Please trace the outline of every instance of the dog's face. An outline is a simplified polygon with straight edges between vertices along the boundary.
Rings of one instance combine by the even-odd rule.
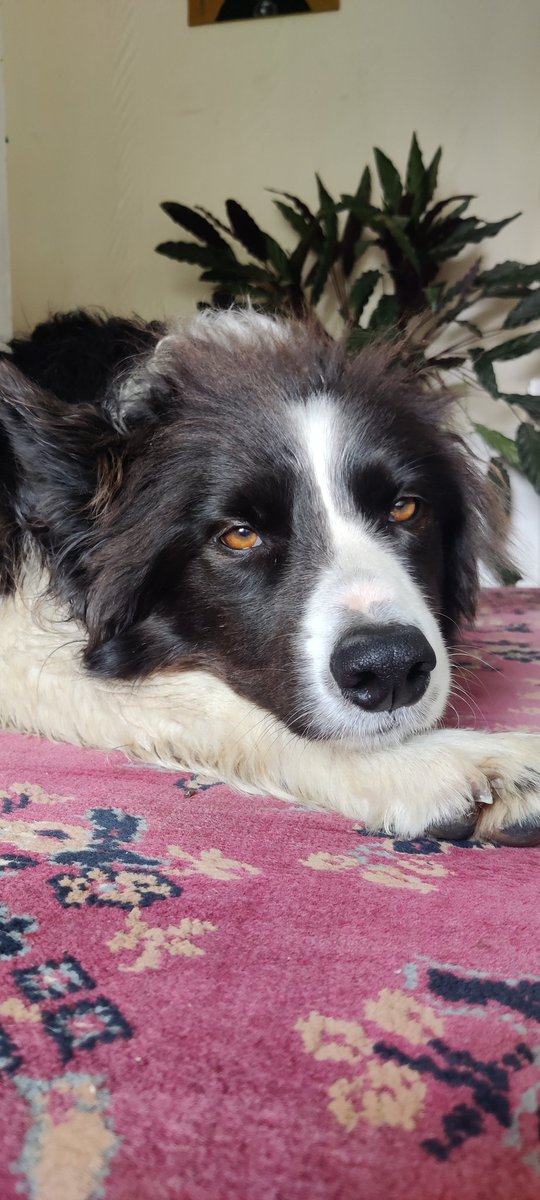
[[[89,669],[111,678],[135,678],[163,669],[203,668],[219,674],[230,686],[308,737],[347,739],[373,749],[428,727],[443,714],[451,678],[445,641],[451,624],[474,609],[481,521],[481,485],[461,445],[445,428],[444,403],[396,365],[381,347],[351,359],[310,330],[260,317],[229,314],[198,319],[189,332],[165,336],[142,365],[108,391],[108,420],[124,433],[111,436],[116,467],[101,476],[77,536],[73,470],[65,489],[66,536],[45,517],[53,581],[90,629],[86,658]],[[18,423],[11,426],[10,441],[19,463],[23,457],[17,446]],[[60,526],[58,486],[52,506]],[[34,508],[39,505],[38,486],[33,482]],[[59,440],[56,473],[64,450]]]

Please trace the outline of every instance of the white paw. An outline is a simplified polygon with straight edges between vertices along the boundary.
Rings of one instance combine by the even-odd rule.
[[[443,731],[412,740],[408,747],[407,777],[416,759],[416,787],[409,782],[399,803],[394,803],[384,814],[384,826],[394,832],[418,835],[422,833],[443,839],[460,840],[470,837],[481,838],[507,845],[526,846],[540,844],[540,735],[518,733],[490,734],[471,731]]]

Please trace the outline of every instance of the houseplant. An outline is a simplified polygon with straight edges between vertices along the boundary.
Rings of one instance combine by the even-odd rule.
[[[495,402],[509,405],[518,420],[514,439],[483,425],[475,426],[493,454],[490,472],[509,500],[507,465],[520,469],[540,494],[540,397],[500,390],[495,364],[516,359],[540,348],[540,265],[507,261],[485,270],[476,247],[495,236],[520,214],[489,223],[471,214],[472,195],[436,196],[441,148],[426,166],[417,138],[413,135],[403,179],[393,162],[379,149],[374,150],[379,195],[375,198],[371,168],[365,166],[356,191],[333,198],[317,175],[318,206],[314,208],[288,192],[274,192],[274,203],[288,225],[293,241],[287,248],[263,230],[236,200],[226,201],[226,222],[201,207],[191,208],[177,202],[163,202],[163,211],[191,237],[158,244],[157,253],[201,268],[200,280],[211,287],[211,303],[220,307],[249,302],[267,310],[298,315],[313,312],[336,333],[339,325],[352,349],[364,345],[374,337],[395,337],[398,330],[406,354],[421,362],[434,377],[457,372],[479,386]]]

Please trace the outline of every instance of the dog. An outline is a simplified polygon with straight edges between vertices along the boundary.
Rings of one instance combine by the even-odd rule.
[[[353,356],[310,322],[290,321],[249,310],[204,310],[182,328],[76,312],[55,317],[14,343],[0,364],[0,725],[102,749],[118,749],[147,762],[196,772],[239,788],[338,811],[372,828],[401,836],[480,837],[517,846],[540,842],[540,737],[439,728],[451,687],[452,647],[460,621],[473,619],[478,591],[478,562],[493,560],[497,540],[496,499],[470,451],[453,429],[450,399],[427,383],[420,369],[403,366],[398,343],[368,347]]]

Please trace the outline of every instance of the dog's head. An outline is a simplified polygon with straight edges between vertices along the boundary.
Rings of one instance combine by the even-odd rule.
[[[461,619],[473,616],[478,583],[477,563],[488,544],[492,500],[469,452],[449,427],[448,401],[400,366],[395,348],[374,347],[353,357],[312,328],[248,313],[201,314],[187,329],[160,336],[131,369],[111,380],[100,404],[70,405],[38,390],[8,365],[2,367],[0,420],[5,436],[4,526],[19,538],[28,530],[47,562],[53,589],[89,631],[84,658],[90,671],[115,679],[136,678],[167,669],[203,668],[219,674],[230,686],[308,737],[350,738],[369,747],[393,741],[430,726],[443,714],[450,678],[447,642]]]

